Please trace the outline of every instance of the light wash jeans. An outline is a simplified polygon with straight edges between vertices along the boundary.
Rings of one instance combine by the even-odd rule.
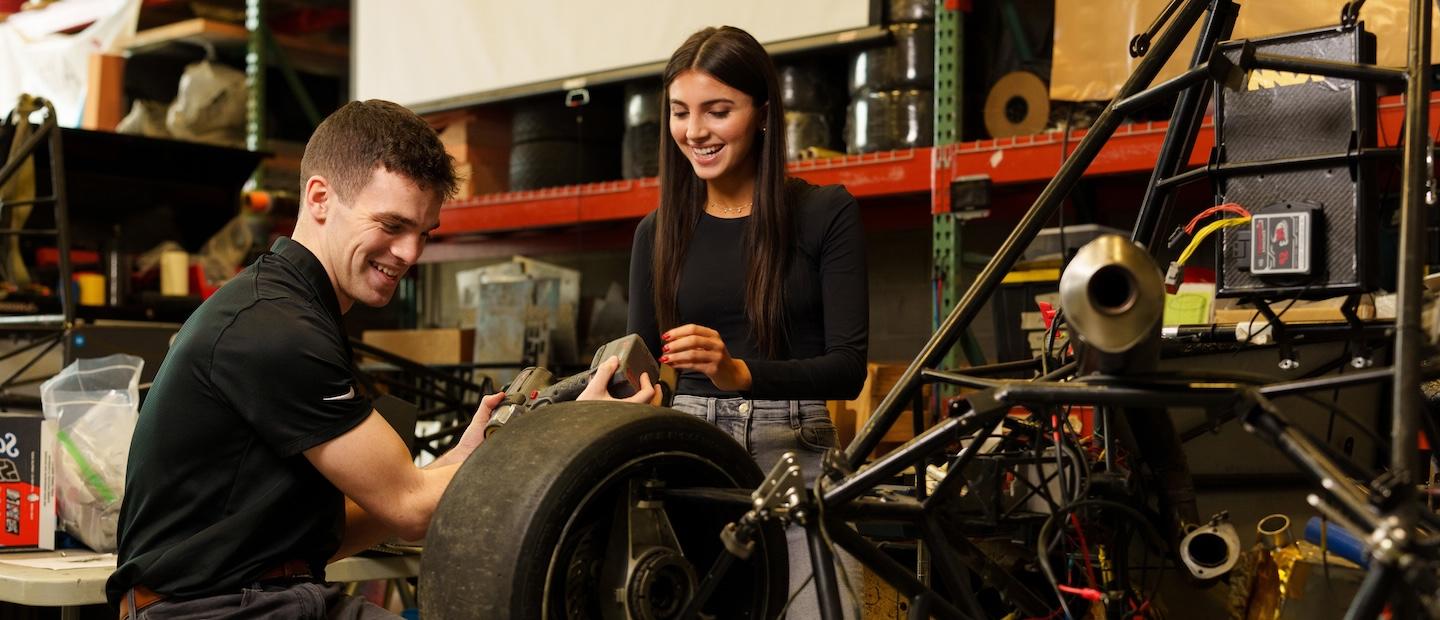
[[[785,452],[794,452],[810,489],[821,471],[822,453],[837,445],[838,435],[822,400],[757,400],[677,395],[671,405],[673,409],[704,419],[724,431],[743,446],[767,475]],[[790,594],[812,574],[812,568],[805,529],[793,523],[786,531],[789,565]],[[862,575],[859,563],[837,548],[836,553],[852,585],[851,591],[840,585],[841,601],[846,619],[856,618],[849,596],[850,591],[861,594]],[[820,617],[816,590],[812,580],[790,606],[786,617],[793,620],[812,620]]]

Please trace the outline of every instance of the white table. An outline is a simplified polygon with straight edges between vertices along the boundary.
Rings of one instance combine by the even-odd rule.
[[[5,563],[4,560],[56,557],[83,557],[99,555],[89,551],[56,551],[9,553],[0,555],[0,601],[32,606],[62,607],[61,620],[79,618],[79,606],[107,603],[104,588],[105,582],[113,571],[110,567],[61,570],[28,567]],[[326,578],[334,582],[349,582],[398,579],[419,575],[420,555],[404,555],[387,557],[349,557],[327,566]]]

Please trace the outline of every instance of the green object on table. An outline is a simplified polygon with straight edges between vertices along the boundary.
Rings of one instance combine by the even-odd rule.
[[[1167,294],[1162,323],[1166,326],[1193,324],[1203,324],[1209,322],[1209,311],[1210,297],[1203,292],[1193,292],[1183,291],[1177,294]]]
[[[113,491],[83,455],[64,430],[58,430],[57,437],[65,450],[77,464],[80,468],[82,477],[92,489],[106,502],[114,502],[116,497]]]

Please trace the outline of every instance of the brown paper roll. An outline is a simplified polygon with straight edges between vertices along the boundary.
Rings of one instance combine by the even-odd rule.
[[[1036,134],[1042,131],[1048,122],[1050,107],[1047,85],[1036,75],[1025,71],[1015,71],[1002,76],[989,91],[984,107],[984,123],[991,137],[997,138]]]

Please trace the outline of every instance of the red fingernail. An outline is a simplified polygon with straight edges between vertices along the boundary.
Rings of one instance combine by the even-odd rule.
[[[662,334],[662,340],[664,340],[668,341],[671,337],[669,333],[664,333],[666,334]]]
[[[662,351],[668,352],[670,349],[669,345],[668,344],[662,346]]]
[[[662,364],[668,362],[668,355],[664,356],[661,356],[659,360]]]

